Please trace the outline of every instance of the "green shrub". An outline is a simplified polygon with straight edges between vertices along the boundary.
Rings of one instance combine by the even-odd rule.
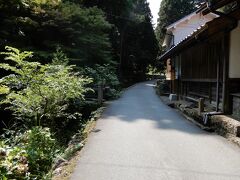
[[[9,88],[6,86],[0,86],[0,95],[7,94],[9,93]]]
[[[116,90],[116,89],[109,88],[109,89],[105,91],[104,97],[107,99],[115,99],[120,97],[120,90]]]
[[[13,73],[0,79],[0,85],[10,87],[10,92],[2,103],[6,103],[10,105],[9,109],[13,111],[15,116],[19,119],[23,120],[26,125],[32,126],[40,125],[52,127],[56,124],[56,119],[68,120],[69,119],[74,119],[74,112],[68,113],[66,111],[71,100],[79,99],[79,101],[84,101],[84,94],[91,89],[84,87],[92,81],[88,78],[84,78],[73,72],[73,66],[68,66],[65,64],[59,64],[57,60],[58,56],[55,56],[54,64],[50,64],[42,65],[37,62],[30,62],[25,59],[31,57],[32,53],[27,51],[21,52],[18,49],[10,47],[6,47],[7,52],[0,53],[6,56],[5,60],[6,60],[10,63],[0,63],[0,68],[7,70],[9,70]]]
[[[56,150],[57,148],[55,139],[53,139],[49,129],[40,127],[33,127],[32,129],[27,131],[23,133],[18,133],[9,141],[4,140],[6,139],[0,141],[0,179],[41,179],[50,169],[52,165],[53,161],[56,156],[57,152]]]
[[[87,67],[83,69],[81,69],[82,74],[83,74],[93,79],[93,85],[96,86],[100,84],[104,86],[109,88],[104,92],[104,98],[110,99],[114,99],[119,96],[119,93],[121,88],[120,83],[117,76],[115,68],[108,64],[102,65],[98,65],[98,64],[93,67]]]
[[[55,139],[53,139],[49,128],[35,127],[30,130],[27,131],[24,135],[23,139],[26,143],[25,145],[25,149],[28,155],[29,166],[29,170],[33,175],[37,174],[41,172],[48,172],[52,165],[52,163],[54,159],[57,152],[56,149],[56,143]]]
[[[93,83],[97,85],[97,84],[101,84],[117,88],[120,84],[120,83],[116,74],[116,72],[115,68],[108,64],[103,65],[99,65],[97,64],[93,67],[86,67],[83,69],[81,69],[82,73],[87,76],[93,79]]]
[[[0,179],[6,180],[9,179],[19,179],[26,178],[26,180],[29,176],[29,172],[28,171],[29,169],[27,159],[27,154],[25,150],[20,146],[10,146],[6,144],[5,143],[4,141],[0,141]]]

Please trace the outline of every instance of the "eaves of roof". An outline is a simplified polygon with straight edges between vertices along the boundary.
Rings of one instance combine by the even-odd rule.
[[[206,24],[204,25],[197,28],[197,29],[187,36],[177,44],[172,47],[160,57],[160,60],[165,60],[169,58],[173,55],[179,51],[183,50],[182,49],[190,44],[196,40],[197,40],[198,36],[202,33],[208,29],[208,25]]]
[[[209,13],[213,10],[216,10],[226,5],[235,1],[239,2],[240,0],[218,0],[211,3],[208,3],[208,5],[203,11],[203,15],[205,15]]]
[[[191,19],[195,14],[196,16],[196,11],[194,11],[194,12],[186,16],[171,24],[166,27],[167,30],[172,28],[176,26],[182,22],[183,22],[188,19]]]
[[[177,44],[171,48],[160,57],[161,62],[162,61],[167,59],[170,58],[178,53],[182,50],[195,42],[200,41],[198,40],[203,39],[205,40],[217,33],[223,31],[229,31],[236,27],[237,25],[237,21],[234,22],[229,19],[230,18],[223,17],[219,17],[205,24],[206,25],[201,26],[196,30],[190,34]],[[235,16],[239,15],[240,11],[240,10],[236,10],[236,11],[231,14]]]
[[[182,22],[193,17],[193,16],[197,14],[203,10],[207,8],[207,3],[202,3],[198,8],[198,9],[191,13],[186,16],[185,16],[177,21],[171,24],[166,27],[167,30],[171,28],[176,26]]]

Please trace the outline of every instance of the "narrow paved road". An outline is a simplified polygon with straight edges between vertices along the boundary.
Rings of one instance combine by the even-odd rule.
[[[119,100],[115,101],[108,107],[103,116],[97,123],[96,131],[90,135],[88,142],[82,152],[82,154],[71,180],[233,180],[240,180],[240,149],[222,137],[217,135],[205,132],[189,122],[172,109],[163,104],[154,92],[152,82],[147,82],[138,84],[128,89]]]

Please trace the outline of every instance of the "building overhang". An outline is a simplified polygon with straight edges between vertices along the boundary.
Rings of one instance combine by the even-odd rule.
[[[203,11],[203,15],[205,15],[211,12],[219,9],[231,3],[235,2],[239,3],[240,1],[240,0],[214,0],[210,1],[208,0],[207,6]]]
[[[233,17],[237,19],[240,19],[240,10],[238,9],[225,17],[219,17],[211,21],[206,23],[205,25],[200,27],[196,30],[186,37],[181,41],[163,54],[160,58],[160,61],[164,61],[175,56],[181,52],[183,50],[193,44],[199,41],[205,41],[207,40],[214,35],[221,32],[228,32],[235,28],[238,24],[238,21],[234,21],[230,18],[228,17]]]

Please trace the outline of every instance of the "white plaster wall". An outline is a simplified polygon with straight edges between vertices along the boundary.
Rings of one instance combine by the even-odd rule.
[[[185,21],[180,23],[175,27],[172,30],[174,37],[174,42],[175,46],[177,44],[184,39],[189,35],[195,30],[201,26],[205,24],[215,18],[211,14],[204,16],[203,16],[199,13],[197,14],[193,16],[189,19]]]
[[[240,22],[239,20],[238,27],[233,30],[230,34],[230,49],[229,66],[229,78],[240,78]]]

